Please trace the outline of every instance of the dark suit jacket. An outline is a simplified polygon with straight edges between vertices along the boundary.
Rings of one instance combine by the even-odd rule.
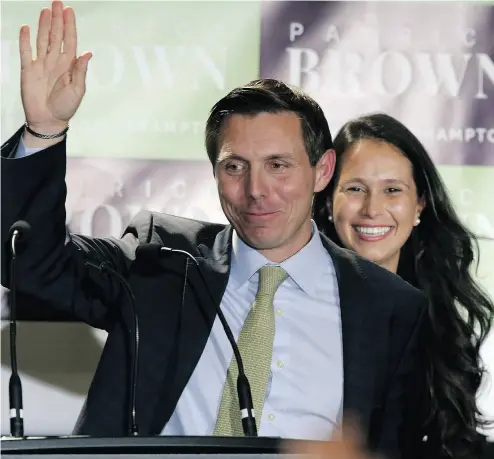
[[[131,305],[121,286],[115,278],[86,266],[85,261],[107,262],[127,279],[135,295],[140,330],[139,373],[137,383],[137,419],[141,434],[159,434],[173,412],[179,398],[203,351],[217,313],[194,266],[189,263],[187,281],[184,287],[186,260],[180,255],[165,256],[155,265],[135,258],[135,249],[140,243],[153,242],[188,251],[197,258],[216,303],[220,304],[229,276],[232,227],[142,211],[129,225],[121,238],[96,239],[73,234],[66,244],[65,207],[65,174],[66,170],[65,141],[42,152],[23,159],[8,159],[15,151],[21,130],[2,146],[2,284],[8,288],[8,229],[15,220],[24,219],[31,224],[30,239],[18,258],[18,289],[24,294],[52,304],[61,310],[74,314],[92,326],[107,330],[109,335],[75,432],[95,436],[126,436],[128,388],[133,324]],[[343,341],[344,371],[344,410],[358,416],[370,446],[388,453],[390,457],[415,457],[414,450],[419,439],[417,406],[423,390],[422,328],[426,301],[423,294],[393,274],[337,246],[322,235],[323,242],[334,262],[339,286]]]

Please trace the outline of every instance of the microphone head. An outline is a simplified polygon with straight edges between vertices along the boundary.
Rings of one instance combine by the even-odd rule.
[[[136,249],[136,259],[140,259],[150,261],[156,261],[160,258],[162,246],[158,243],[141,243]]]
[[[17,241],[21,241],[25,239],[27,236],[31,228],[29,224],[25,221],[23,220],[19,220],[15,222],[14,222],[12,226],[10,227],[9,232],[11,238],[16,230],[18,232]]]

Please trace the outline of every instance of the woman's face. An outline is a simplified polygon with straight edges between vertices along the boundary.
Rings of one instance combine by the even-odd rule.
[[[417,196],[416,186],[413,177],[412,164],[397,148],[383,141],[367,139],[355,144],[344,153],[339,177],[333,197],[328,199],[328,205],[337,233],[344,246],[390,270],[396,273],[401,249],[409,237],[423,208],[421,201]]]

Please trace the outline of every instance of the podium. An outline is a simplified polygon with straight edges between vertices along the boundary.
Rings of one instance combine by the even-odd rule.
[[[21,458],[38,459],[60,459],[64,458],[83,459],[149,459],[153,458],[180,459],[211,459],[215,458],[228,459],[274,459],[282,452],[281,439],[268,437],[128,437],[109,438],[82,437],[30,437],[19,439],[4,436],[1,440],[1,457],[7,459],[17,459]]]

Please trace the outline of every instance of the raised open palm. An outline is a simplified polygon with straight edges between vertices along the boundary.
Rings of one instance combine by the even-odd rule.
[[[45,132],[51,131],[56,132],[64,129],[78,108],[85,93],[85,83],[87,68],[91,53],[85,53],[77,59],[77,38],[75,14],[72,8],[63,6],[63,1],[54,1],[51,9],[47,8],[43,9],[40,14],[37,38],[37,55],[35,60],[31,48],[29,26],[25,25],[21,27],[19,40],[21,63],[21,94],[27,123],[34,129]]]

